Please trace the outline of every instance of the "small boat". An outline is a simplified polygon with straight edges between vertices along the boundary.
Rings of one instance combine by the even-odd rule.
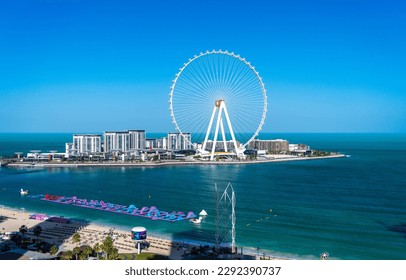
[[[202,220],[202,217],[197,218],[199,219],[194,218],[189,220],[191,222],[195,223],[196,224],[200,224]]]
[[[28,195],[28,190],[20,189],[20,194],[23,195]]]

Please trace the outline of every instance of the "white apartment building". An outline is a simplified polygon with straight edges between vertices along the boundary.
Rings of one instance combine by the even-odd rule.
[[[92,154],[101,153],[101,135],[99,134],[74,134],[73,137],[73,142],[71,143],[66,143],[66,149],[65,156],[67,157],[71,156],[88,155]]]
[[[130,151],[137,150],[141,150],[146,148],[146,134],[145,130],[130,130],[128,131],[129,135],[130,147],[129,145]]]
[[[157,139],[156,144],[157,144],[157,148],[160,149],[167,150],[167,137],[165,137]]]
[[[184,134],[176,133],[168,133],[167,144],[167,150],[171,151],[178,150],[185,150],[192,149],[191,138],[191,134],[189,133],[182,133]]]
[[[104,132],[104,152],[108,153],[113,152],[123,152],[121,153],[133,152],[139,150],[145,149],[146,145],[145,130],[129,130],[127,131],[108,131]]]

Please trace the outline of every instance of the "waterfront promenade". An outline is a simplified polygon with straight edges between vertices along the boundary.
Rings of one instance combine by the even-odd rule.
[[[112,167],[148,167],[171,166],[198,165],[231,165],[254,164],[269,163],[291,161],[314,160],[337,158],[347,157],[343,154],[336,154],[334,155],[309,157],[285,155],[273,155],[273,157],[254,160],[228,160],[212,161],[190,160],[164,160],[160,161],[128,162],[116,161],[118,162],[35,162],[35,164],[26,162],[13,162],[8,164],[9,167],[45,167],[49,168],[58,167]]]

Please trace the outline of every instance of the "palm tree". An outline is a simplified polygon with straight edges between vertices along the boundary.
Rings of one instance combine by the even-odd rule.
[[[57,254],[59,250],[57,246],[53,245],[50,249],[50,253],[53,255],[56,255]]]
[[[89,257],[89,256],[92,252],[92,248],[88,245],[87,244],[83,251],[83,255],[84,253],[87,257],[88,259]]]
[[[65,252],[64,251],[63,256],[62,254],[64,260],[71,260],[73,256],[73,252],[69,250]]]
[[[98,242],[94,245],[93,250],[96,252],[97,258],[99,258],[99,252],[101,251],[101,247],[99,243]]]
[[[79,255],[79,260],[86,260],[86,258],[87,258],[85,253],[82,251]]]
[[[109,258],[107,259],[112,260],[117,260],[119,256],[118,251],[118,249],[114,247],[113,247],[111,251],[110,250]]]
[[[41,235],[42,230],[41,226],[37,225],[37,227],[36,225],[33,231],[34,234],[37,238],[37,243],[38,241],[40,233]]]
[[[106,238],[101,245],[102,252],[103,251],[106,255],[106,259],[108,259],[108,256],[110,249],[111,251],[112,243],[113,242],[110,236],[107,236]]]
[[[81,251],[80,247],[76,247],[73,249],[73,253],[76,257],[76,260],[78,260],[78,255],[79,255]]]
[[[77,233],[73,234],[72,238],[73,242],[78,243],[80,242],[81,238],[80,234],[76,232]]]
[[[28,231],[28,229],[26,225],[22,225],[19,229],[19,231],[24,237],[25,235]]]
[[[111,237],[112,236],[107,236],[103,243],[102,243],[101,247],[102,251],[106,254],[106,259],[114,259],[115,255],[117,254],[118,250],[114,247],[113,240]]]

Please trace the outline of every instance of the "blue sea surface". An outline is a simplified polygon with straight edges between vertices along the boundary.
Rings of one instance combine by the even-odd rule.
[[[215,182],[221,190],[231,181],[236,197],[236,242],[238,247],[251,248],[256,252],[301,259],[318,259],[321,252],[328,251],[332,259],[406,259],[406,134],[261,134],[260,139],[284,138],[291,143],[306,143],[314,149],[342,152],[350,157],[331,159],[239,165],[183,166],[153,167],[77,168],[0,168],[0,204],[8,207],[23,208],[28,212],[42,212],[85,219],[130,230],[134,226],[144,226],[151,232],[176,239],[214,242],[216,229],[216,197]],[[172,223],[163,221],[153,221],[145,218],[111,213],[67,205],[56,204],[19,196],[20,187],[28,188],[31,194],[52,194],[100,200],[121,204],[134,204],[139,207],[153,205],[163,210],[192,211],[197,213],[204,209],[210,214],[198,225],[185,221]],[[12,154],[16,151],[24,152],[34,149],[63,151],[65,142],[71,141],[72,134],[0,134],[0,155]]]

